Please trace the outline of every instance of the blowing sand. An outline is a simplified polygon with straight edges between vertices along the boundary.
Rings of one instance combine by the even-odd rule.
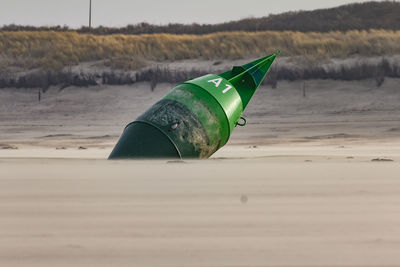
[[[396,162],[373,162],[369,160],[317,154],[313,156],[285,155],[254,159],[218,159],[180,163],[163,161],[113,162],[102,160],[62,159],[0,159],[0,260],[1,266],[390,266],[398,266],[400,262],[400,218],[399,205],[400,183],[400,164]],[[400,159],[398,150],[390,156]]]
[[[152,94],[146,84],[129,87],[68,88],[61,91],[53,87],[37,102],[37,94],[31,90],[9,89],[0,90],[0,148],[0,266],[261,266],[400,266],[400,95],[397,88],[398,80],[389,80],[379,89],[367,82],[337,83],[330,81],[308,81],[306,97],[301,94],[302,83],[280,83],[279,89],[261,88],[245,113],[249,126],[236,129],[229,144],[207,161],[105,161],[126,123],[135,118],[145,108],[167,92],[171,85],[159,85]]]

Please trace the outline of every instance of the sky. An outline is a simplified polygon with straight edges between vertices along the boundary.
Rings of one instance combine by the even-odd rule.
[[[368,0],[363,1],[331,0],[304,0],[300,1],[290,0],[178,0],[144,0],[140,1],[134,0],[92,0],[93,11],[92,20],[92,26],[122,26],[144,22],[155,24],[182,23],[218,23],[252,17],[260,17],[289,11],[308,10],[333,7],[354,2],[367,2]],[[75,28],[84,25],[88,25],[89,0],[0,0],[0,25],[12,24],[41,26],[64,25]]]

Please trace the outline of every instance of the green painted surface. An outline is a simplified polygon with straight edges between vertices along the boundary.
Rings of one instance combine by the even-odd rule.
[[[209,74],[186,82],[183,84],[192,84],[197,86],[208,92],[212,96],[213,96],[225,112],[226,117],[229,123],[230,135],[235,127],[243,111],[243,107],[240,95],[238,93],[233,85],[224,78],[220,76],[213,74]],[[195,103],[196,99],[193,100]]]
[[[219,75],[226,79],[232,84],[233,84],[242,99],[243,109],[245,109],[255,92],[262,82],[275,59],[279,52],[267,56],[246,64],[242,66],[235,66],[232,70],[225,72]]]
[[[151,158],[180,158],[181,156],[178,150],[172,141],[159,129],[147,123],[135,121],[127,126],[110,155],[108,159],[144,158],[142,159]]]

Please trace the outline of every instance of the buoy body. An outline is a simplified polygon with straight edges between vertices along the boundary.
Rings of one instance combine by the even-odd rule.
[[[114,149],[108,159],[151,158],[207,158],[227,143],[232,132],[238,123],[245,108],[266,74],[277,54],[276,53],[241,66],[235,67],[231,70],[218,75],[212,74],[189,80],[176,86],[164,97],[152,106],[134,121],[127,125]]]

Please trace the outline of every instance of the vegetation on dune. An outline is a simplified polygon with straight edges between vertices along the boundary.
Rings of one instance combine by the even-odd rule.
[[[383,83],[385,77],[400,78],[400,66],[398,62],[385,58],[400,53],[400,3],[393,1],[383,1],[351,4],[334,8],[309,11],[290,12],[261,18],[251,18],[213,25],[184,24],[153,25],[142,23],[119,28],[99,27],[92,29],[85,27],[75,30],[60,26],[44,27],[9,25],[0,28],[0,88],[13,87],[47,88],[52,85],[69,86],[89,86],[99,84],[130,84],[142,81],[150,81],[152,89],[159,82],[179,83],[189,78],[205,74],[204,70],[175,70],[153,66],[145,67],[154,61],[158,62],[191,59],[205,59],[217,61],[261,57],[280,49],[282,55],[294,58],[287,64],[274,64],[265,82],[275,88],[278,80],[315,79],[357,80],[374,78],[378,87]],[[323,65],[331,59],[353,57],[381,56],[382,60],[348,64],[344,61],[339,64]],[[67,67],[98,60],[95,65],[109,67],[110,71],[101,71],[87,72]]]
[[[84,87],[102,84],[114,85],[133,84],[137,82],[149,82],[152,89],[159,83],[165,82],[170,83],[180,83],[186,80],[190,77],[198,77],[206,74],[205,70],[172,70],[167,67],[156,67],[142,69],[136,72],[121,72],[108,71],[101,73],[79,73],[68,71],[61,71],[57,72],[47,71],[39,71],[29,72],[19,76],[16,76],[9,73],[0,73],[0,88],[14,87],[21,88],[40,88],[45,92],[49,86],[60,86],[60,89],[70,86],[75,86]],[[386,77],[396,78],[400,78],[400,64],[389,60],[383,57],[380,61],[369,62],[361,61],[354,64],[348,64],[332,65],[329,67],[318,65],[311,65],[305,68],[299,68],[293,65],[283,65],[277,64],[273,65],[269,73],[263,83],[276,88],[279,80],[301,80],[314,79],[353,80],[374,79],[377,87],[382,85]]]
[[[151,25],[146,23],[142,23],[135,25],[130,25],[120,28],[102,27],[102,26],[92,29],[85,27],[78,29],[78,33],[109,34],[147,34],[160,33],[183,34],[206,34],[218,32],[237,31],[245,31],[249,32],[270,30],[275,31],[326,32],[340,30],[340,31],[377,29],[400,30],[400,3],[393,1],[383,1],[378,2],[354,3],[333,8],[308,11],[289,12],[260,18],[249,18],[241,20],[212,25],[208,24],[202,25],[196,24],[186,25],[182,24],[156,25]],[[62,27],[58,26],[50,27],[39,27],[12,25],[3,26],[0,30],[5,31],[72,31],[67,27]]]
[[[354,55],[383,55],[400,54],[400,31],[371,30],[369,31],[358,31],[319,33],[283,32],[272,31],[258,32],[227,32],[204,35],[173,35],[169,34],[137,35],[102,35],[80,34],[73,32],[0,32],[0,60],[4,67],[20,67],[24,69],[40,68],[46,70],[59,70],[66,66],[73,65],[83,62],[101,60],[113,68],[128,69],[135,69],[143,66],[146,60],[160,61],[190,59],[236,59],[262,56],[281,48],[282,56],[301,56],[312,58],[348,57]]]

